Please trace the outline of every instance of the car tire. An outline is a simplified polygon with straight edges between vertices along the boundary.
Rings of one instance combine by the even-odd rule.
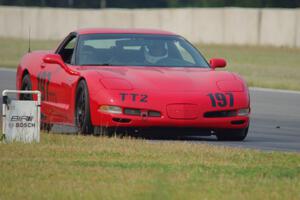
[[[48,134],[50,132],[53,126],[53,124],[47,123],[42,122],[40,128],[41,126],[41,130],[46,131]]]
[[[96,136],[110,136],[110,135],[112,131],[109,127],[101,126],[97,126],[99,127],[94,127],[94,133],[92,133]]]
[[[249,127],[241,129],[236,129],[222,130],[224,131],[217,132],[216,136],[219,141],[243,141],[247,136]]]
[[[78,85],[76,93],[75,108],[75,121],[77,129],[79,134],[92,134],[93,132],[93,127],[91,123],[90,111],[89,100],[89,95],[87,85],[85,81],[83,80],[81,80]]]
[[[32,86],[30,78],[30,76],[31,75],[27,74],[23,77],[22,81],[21,90],[32,90]],[[20,94],[20,100],[33,100],[33,98],[32,94]]]

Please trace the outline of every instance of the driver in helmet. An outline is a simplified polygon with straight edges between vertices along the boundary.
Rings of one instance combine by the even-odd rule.
[[[144,51],[144,53],[146,61],[152,64],[154,64],[163,59],[167,57],[168,55],[168,48],[166,42],[158,41],[154,41],[150,44],[145,46]]]

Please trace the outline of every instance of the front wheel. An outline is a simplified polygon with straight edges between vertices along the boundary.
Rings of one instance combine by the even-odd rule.
[[[75,111],[75,119],[77,128],[79,133],[82,134],[89,134],[93,133],[93,127],[91,123],[90,111],[89,100],[89,95],[87,85],[85,81],[83,80],[81,80],[78,85],[76,94]]]
[[[249,127],[242,129],[234,129],[224,130],[219,132],[218,131],[216,135],[218,140],[221,141],[243,141],[247,136]]]
[[[25,90],[28,91],[32,90],[32,86],[30,78],[30,76],[31,75],[27,74],[23,77],[22,81],[21,90]],[[33,100],[32,94],[20,94],[20,100]]]

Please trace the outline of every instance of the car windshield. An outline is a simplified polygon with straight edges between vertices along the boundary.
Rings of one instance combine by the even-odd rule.
[[[78,44],[76,50],[76,61],[77,65],[113,66],[149,66],[172,67],[191,67],[208,68],[209,66],[204,58],[194,47],[180,36],[175,36],[147,34],[88,34],[79,36]]]

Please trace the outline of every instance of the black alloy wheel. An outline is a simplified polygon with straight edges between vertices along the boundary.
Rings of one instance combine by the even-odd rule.
[[[32,90],[32,86],[30,78],[30,76],[31,75],[27,74],[23,77],[22,81],[21,90]],[[33,100],[33,98],[32,94],[20,94],[20,100]]]
[[[83,80],[81,80],[78,85],[76,94],[75,111],[75,115],[76,125],[79,133],[82,134],[92,134],[93,132],[93,127],[91,123],[90,115],[89,96],[87,85],[85,81]]]

